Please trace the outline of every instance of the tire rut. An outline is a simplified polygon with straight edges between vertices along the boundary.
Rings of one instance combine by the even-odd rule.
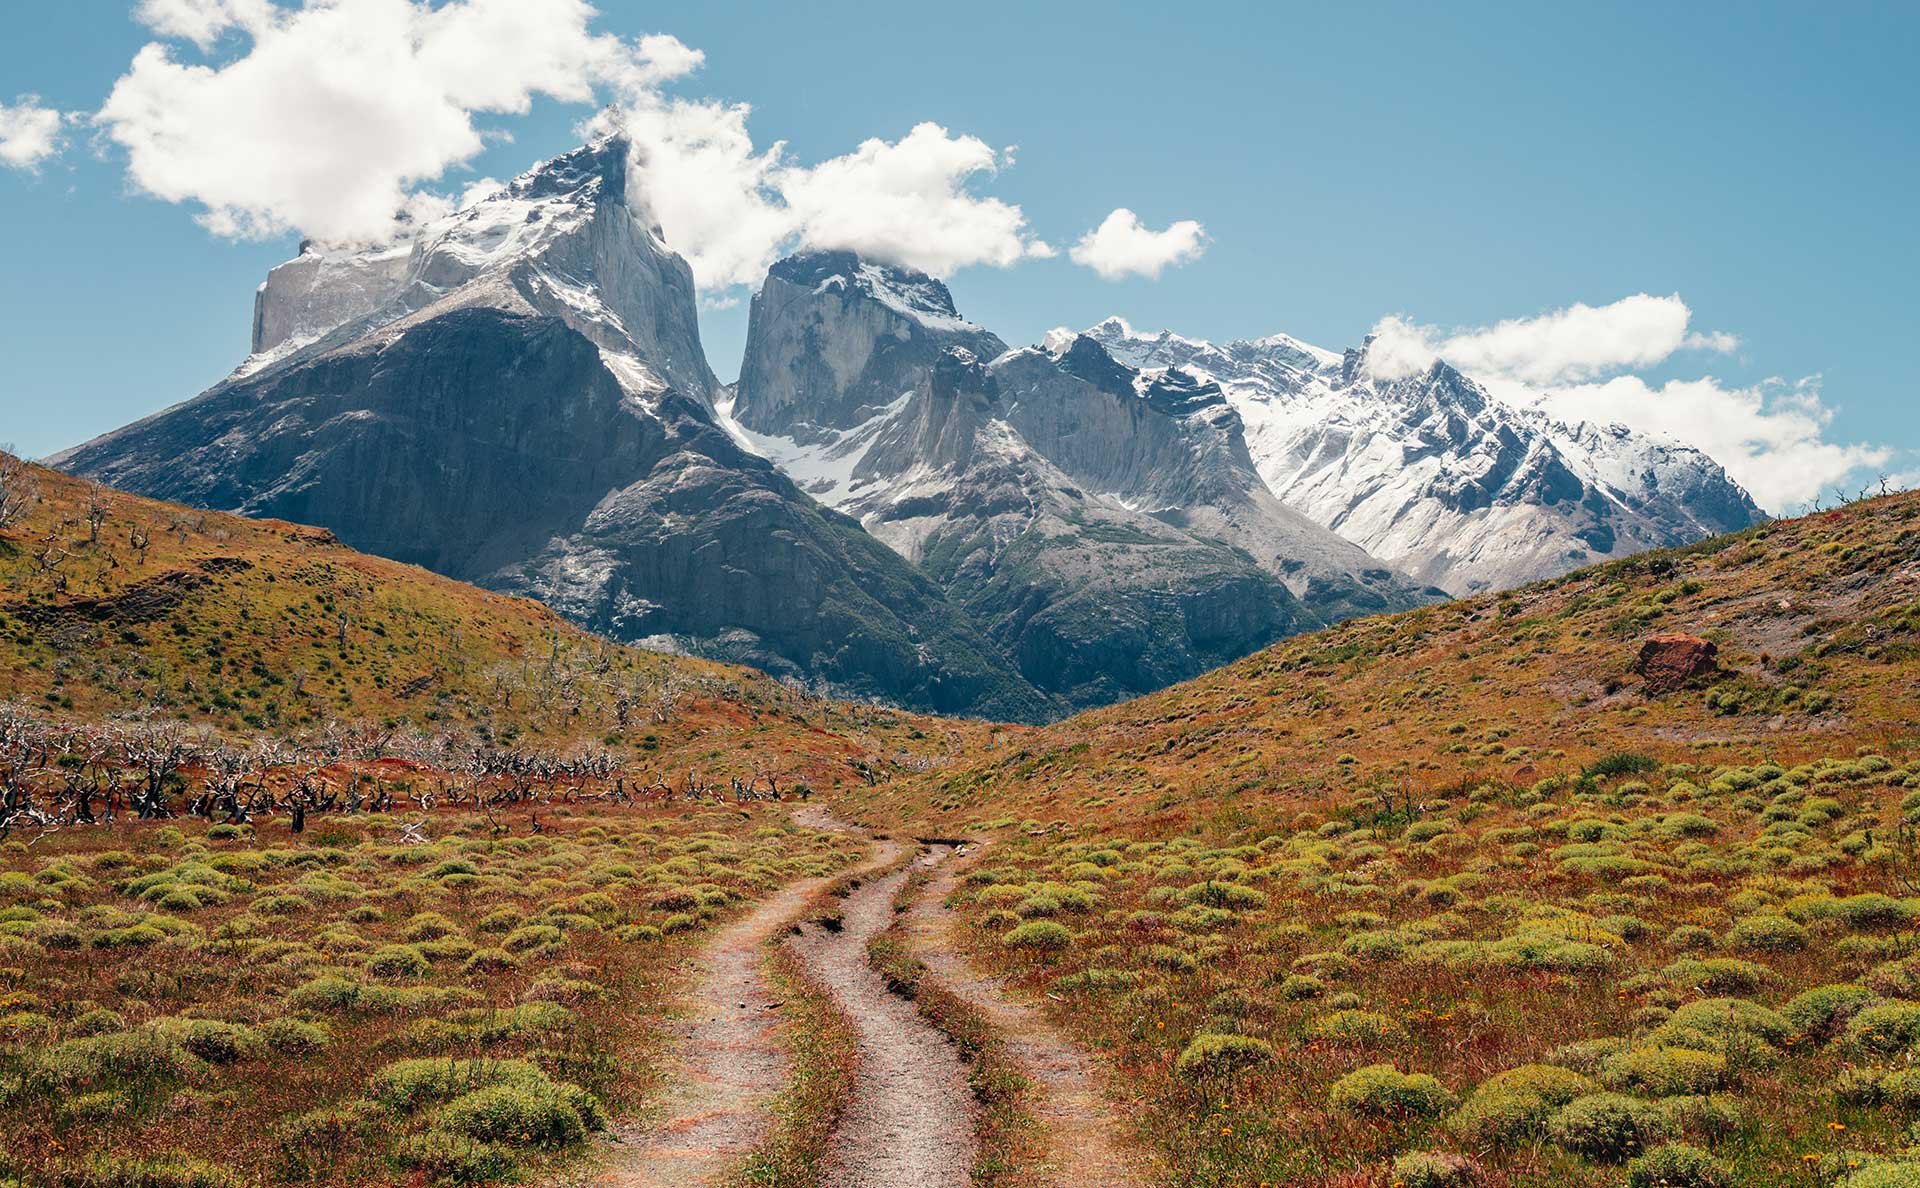
[[[822,1181],[826,1188],[966,1188],[974,1159],[973,1104],[966,1066],[949,1041],[919,1014],[913,1004],[891,992],[883,978],[868,962],[867,943],[892,923],[894,897],[909,874],[906,867],[857,888],[844,900],[840,932],[809,926],[789,943],[840,1009],[855,1021],[859,1032],[859,1063],[853,1100],[831,1140]],[[876,864],[895,862],[903,851],[898,842],[880,842]],[[937,854],[918,861],[938,862]]]
[[[998,1033],[1008,1053],[1038,1090],[1035,1111],[1047,1134],[1047,1156],[1040,1170],[1048,1183],[1059,1188],[1145,1188],[1165,1182],[1148,1154],[1126,1134],[1095,1064],[1035,1007],[1013,997],[1001,982],[977,972],[953,945],[954,914],[944,906],[970,863],[952,860],[939,867],[907,914],[905,930],[910,951],[945,989],[972,1005]]]
[[[599,1188],[707,1188],[721,1184],[772,1130],[771,1102],[789,1083],[790,1063],[780,1034],[782,1019],[764,971],[765,944],[793,923],[831,879],[817,878],[792,883],[758,905],[749,915],[722,928],[699,956],[700,971],[686,1000],[692,1007],[677,1025],[679,1066],[659,1107],[660,1120],[617,1135],[604,1166],[586,1182]],[[817,810],[794,814],[795,822],[811,828],[840,828]],[[853,873],[877,870],[893,860],[871,855]]]

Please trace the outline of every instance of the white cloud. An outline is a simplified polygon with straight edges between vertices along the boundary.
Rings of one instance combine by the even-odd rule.
[[[965,187],[973,176],[997,172],[1001,156],[977,137],[953,134],[931,122],[919,124],[897,143],[869,138],[853,152],[809,168],[785,169],[774,180],[796,223],[804,247],[852,250],[868,258],[943,274],[978,263],[1004,268],[1028,257],[1052,256],[1052,248],[1031,238],[1020,206],[972,194]]]
[[[12,107],[0,102],[0,165],[30,171],[59,151],[60,134],[64,119],[60,113],[41,105],[36,95],[22,95]]]
[[[1622,424],[1697,447],[1714,459],[1764,507],[1775,514],[1791,510],[1867,469],[1885,465],[1893,456],[1888,449],[1825,440],[1834,413],[1823,401],[1817,377],[1790,384],[1772,380],[1750,387],[1730,387],[1713,378],[1668,381],[1656,387],[1637,376],[1619,376],[1601,383],[1569,387],[1537,395],[1531,402],[1564,420]]]
[[[154,32],[163,36],[191,41],[203,49],[210,49],[223,34],[233,29],[259,29],[270,23],[275,11],[270,0],[142,0],[135,13],[136,18]]]
[[[1021,207],[970,188],[1013,161],[978,139],[923,122],[898,141],[870,139],[848,154],[807,166],[787,159],[782,143],[755,148],[745,105],[667,97],[659,88],[701,66],[704,55],[663,34],[627,41],[590,31],[597,12],[584,0],[270,0],[142,0],[136,16],[164,40],[144,46],[95,119],[128,154],[128,173],[138,188],[168,201],[198,204],[201,222],[220,236],[259,237],[294,231],[331,243],[364,243],[393,237],[405,226],[467,204],[433,188],[490,141],[475,116],[524,113],[537,95],[575,104],[613,96],[619,111],[588,122],[596,133],[620,124],[636,146],[632,201],[686,258],[708,294],[759,281],[777,256],[798,247],[838,248],[943,274],[974,264],[1001,266],[1054,253],[1029,230]],[[214,54],[240,39],[219,61],[182,61],[181,53]]]
[[[1710,376],[1653,383],[1631,372],[1667,362],[1682,350],[1730,354],[1741,346],[1737,335],[1690,330],[1691,311],[1680,297],[1639,294],[1599,307],[1577,304],[1535,317],[1505,320],[1491,327],[1442,332],[1395,314],[1376,323],[1368,350],[1369,375],[1383,383],[1419,373],[1441,358],[1482,383],[1493,397],[1513,405],[1538,407],[1567,422],[1617,423],[1701,449],[1715,460],[1765,508],[1777,513],[1792,509],[1868,468],[1885,464],[1892,455],[1880,447],[1827,440],[1834,412],[1824,401],[1817,378],[1790,385],[1774,379],[1743,388]]]
[[[297,230],[327,242],[366,242],[392,236],[402,212],[428,213],[442,205],[419,189],[477,155],[488,143],[475,115],[525,113],[536,95],[571,103],[593,102],[601,90],[625,94],[657,85],[696,68],[702,57],[672,38],[656,36],[632,42],[589,31],[596,10],[582,0],[309,0],[298,8],[262,0],[144,0],[138,15],[159,35],[209,48],[234,31],[249,39],[244,54],[206,64],[179,61],[175,45],[155,41],[141,49],[95,119],[128,154],[129,176],[140,189],[168,201],[200,204],[202,223],[219,235],[254,238]]]
[[[971,192],[970,181],[1004,167],[1008,159],[976,137],[954,134],[934,123],[921,123],[898,141],[869,139],[850,153],[809,166],[788,160],[783,141],[758,150],[748,128],[749,106],[642,95],[614,118],[635,144],[631,199],[689,263],[701,288],[710,292],[740,285],[757,285],[776,258],[797,248],[850,249],[867,258],[944,275],[972,265],[1009,266],[1023,259],[1050,256],[1053,249],[1032,235],[1020,206]],[[610,130],[601,119],[590,130]]]
[[[1641,293],[1598,307],[1579,303],[1534,317],[1503,320],[1492,327],[1445,332],[1398,317],[1385,318],[1374,330],[1383,341],[1385,358],[1374,363],[1374,374],[1383,378],[1398,378],[1381,368],[1422,369],[1437,357],[1477,377],[1507,379],[1535,386],[1588,381],[1608,374],[1659,364],[1681,349],[1730,353],[1740,345],[1736,336],[1722,332],[1690,332],[1691,311],[1678,295],[1659,297]]]
[[[1182,264],[1199,256],[1205,250],[1206,238],[1202,224],[1193,220],[1178,220],[1159,232],[1144,226],[1134,211],[1118,207],[1108,215],[1099,226],[1082,237],[1069,253],[1072,261],[1092,269],[1104,279],[1114,281],[1133,275],[1157,278],[1166,267]]]
[[[783,143],[757,152],[746,124],[751,110],[743,104],[642,97],[615,117],[634,144],[629,199],[689,263],[698,285],[707,292],[759,281],[793,231],[792,219],[771,193],[771,177],[781,166]]]

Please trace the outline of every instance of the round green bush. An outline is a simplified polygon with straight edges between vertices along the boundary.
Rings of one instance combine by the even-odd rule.
[[[1002,942],[1005,947],[1038,951],[1058,951],[1067,948],[1072,943],[1072,933],[1064,926],[1056,922],[1047,920],[1034,920],[1012,929],[1003,936]]]
[[[1186,888],[1179,897],[1182,903],[1236,911],[1261,909],[1269,902],[1266,895],[1252,888],[1234,883],[1209,881]]]
[[[1288,975],[1280,984],[1279,993],[1283,1000],[1296,1001],[1308,1000],[1320,997],[1326,993],[1326,984],[1319,979],[1308,975],[1296,975]]]
[[[1863,1052],[1879,1054],[1897,1054],[1909,1050],[1920,1038],[1920,1004],[1900,1002],[1865,1007],[1856,1013],[1847,1026],[1846,1034],[1849,1044]]]
[[[1649,1103],[1614,1093],[1600,1093],[1577,1098],[1556,1112],[1548,1123],[1548,1133],[1553,1142],[1572,1153],[1603,1163],[1619,1162],[1638,1153],[1645,1147],[1663,1137],[1666,1129],[1666,1119]]]
[[[1393,1065],[1375,1064],[1356,1070],[1337,1081],[1329,1091],[1329,1104],[1337,1110],[1364,1115],[1429,1118],[1436,1117],[1453,1108],[1456,1103],[1455,1096],[1429,1074],[1402,1074]]]
[[[1831,1041],[1857,1012],[1880,1001],[1879,996],[1862,986],[1846,984],[1831,984],[1812,988],[1798,995],[1784,1006],[1781,1012],[1799,1033],[1821,1043]]]
[[[1415,1152],[1402,1155],[1393,1162],[1391,1181],[1402,1188],[1472,1188],[1482,1182],[1483,1172],[1477,1163],[1462,1155],[1438,1152]]]
[[[590,1130],[590,1120],[597,1115],[597,1106],[588,1105],[592,1099],[574,1086],[543,1081],[520,1084],[503,1084],[477,1090],[455,1098],[442,1109],[435,1127],[478,1141],[555,1151],[583,1142]]]
[[[1313,1021],[1309,1030],[1314,1037],[1339,1042],[1363,1044],[1397,1043],[1406,1040],[1406,1031],[1400,1024],[1389,1017],[1378,1013],[1360,1009],[1339,1009]]]
[[[1203,1032],[1194,1037],[1177,1060],[1176,1069],[1182,1076],[1193,1078],[1225,1075],[1269,1062],[1275,1057],[1272,1045],[1256,1037],[1234,1034]]]
[[[1735,1181],[1731,1170],[1702,1149],[1684,1144],[1667,1144],[1651,1149],[1628,1164],[1627,1181],[1629,1188],[1731,1188]]]
[[[1534,1064],[1521,1066],[1499,1073],[1482,1083],[1477,1092],[1519,1093],[1537,1096],[1556,1108],[1580,1096],[1594,1091],[1593,1082],[1583,1075],[1570,1069],[1553,1065]]]
[[[1784,916],[1763,915],[1746,917],[1735,924],[1729,931],[1726,938],[1727,947],[1738,951],[1757,952],[1796,952],[1806,948],[1810,936],[1805,928]]]
[[[1727,1077],[1727,1062],[1725,1056],[1681,1047],[1647,1046],[1619,1053],[1606,1059],[1599,1068],[1599,1080],[1609,1089],[1652,1097],[1705,1094],[1720,1087]]]
[[[1910,1114],[1920,1110],[1920,1069],[1908,1069],[1890,1073],[1881,1080],[1878,1087],[1879,1101],[1892,1108]]]
[[[377,948],[365,959],[368,972],[376,976],[393,978],[420,977],[430,972],[431,964],[423,953],[416,946],[405,944],[387,944]]]

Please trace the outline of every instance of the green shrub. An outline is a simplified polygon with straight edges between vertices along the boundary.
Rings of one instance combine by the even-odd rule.
[[[361,983],[336,975],[320,975],[297,987],[288,994],[288,1003],[295,1010],[343,1011],[352,1009],[358,1002],[363,990]]]
[[[1399,1023],[1385,1015],[1361,1009],[1340,1009],[1315,1020],[1309,1029],[1314,1037],[1339,1042],[1362,1044],[1398,1043],[1406,1040],[1406,1031]]]
[[[223,1168],[183,1154],[168,1154],[155,1157],[137,1157],[96,1156],[87,1161],[85,1178],[68,1182],[77,1185],[123,1188],[242,1188],[242,1180]]]
[[[1391,1181],[1400,1188],[1471,1188],[1481,1182],[1484,1173],[1474,1161],[1462,1155],[1438,1152],[1415,1152],[1399,1156],[1392,1165]]]
[[[1897,1054],[1909,1050],[1920,1037],[1920,1003],[1884,1003],[1863,1008],[1854,1015],[1847,1027],[1846,1034],[1848,1043],[1860,1051],[1881,1054]]]
[[[1067,948],[1072,943],[1072,933],[1064,926],[1053,921],[1038,920],[1025,923],[1007,932],[1002,938],[1003,945],[1009,948],[1043,951],[1058,951]]]
[[[412,1113],[424,1106],[444,1102],[477,1090],[499,1086],[523,1086],[550,1083],[545,1073],[528,1061],[516,1059],[488,1060],[451,1060],[435,1058],[417,1058],[394,1061],[373,1074],[369,1082],[370,1094],[383,1106],[398,1113]]]
[[[594,1099],[576,1086],[539,1082],[501,1084],[464,1094],[445,1105],[434,1126],[476,1141],[556,1151],[584,1141],[589,1131],[604,1124],[604,1117]]]
[[[255,1028],[260,1040],[270,1049],[278,1053],[302,1055],[314,1053],[325,1048],[330,1041],[330,1031],[326,1024],[283,1016],[264,1021]]]
[[[1920,1069],[1905,1069],[1890,1073],[1881,1080],[1878,1089],[1878,1097],[1880,1102],[1897,1110],[1908,1113],[1920,1111]]]
[[[1381,1116],[1432,1118],[1443,1114],[1457,1104],[1454,1095],[1428,1074],[1403,1074],[1389,1064],[1375,1064],[1355,1071],[1338,1080],[1329,1091],[1329,1104],[1335,1109],[1353,1113]]]
[[[1831,984],[1813,988],[1803,992],[1785,1005],[1781,1012],[1799,1033],[1823,1044],[1834,1038],[1857,1012],[1880,1001],[1878,995],[1860,985]]]
[[[1664,1136],[1667,1123],[1659,1111],[1648,1103],[1614,1093],[1602,1093],[1579,1097],[1560,1109],[1549,1121],[1548,1134],[1555,1143],[1572,1153],[1600,1162],[1618,1162],[1638,1153],[1646,1146]]]
[[[258,1053],[262,1044],[251,1027],[208,1019],[167,1018],[156,1021],[149,1025],[155,1032],[178,1044],[194,1056],[211,1064],[221,1065],[235,1063]]]
[[[1188,905],[1197,905],[1234,911],[1259,909],[1267,905],[1268,899],[1266,895],[1252,888],[1234,883],[1209,881],[1186,888],[1179,897],[1181,903]]]
[[[513,1178],[519,1168],[511,1150],[496,1144],[478,1142],[460,1135],[437,1130],[430,1130],[423,1134],[409,1136],[401,1141],[397,1153],[402,1163],[419,1170],[432,1184],[471,1185],[489,1184]]]
[[[1728,1075],[1725,1056],[1680,1047],[1650,1046],[1624,1051],[1606,1059],[1600,1066],[1599,1079],[1607,1088],[1652,1097],[1704,1094],[1720,1087]]]
[[[466,959],[462,967],[463,973],[469,976],[479,974],[498,973],[516,968],[521,963],[515,955],[502,948],[483,948],[476,951]]]
[[[1326,992],[1326,984],[1319,979],[1308,975],[1289,975],[1280,983],[1279,992],[1282,999],[1289,1001],[1301,1001],[1322,997]]]
[[[1777,1045],[1785,1041],[1794,1031],[1792,1024],[1782,1015],[1748,1000],[1722,997],[1702,1000],[1682,1006],[1669,1018],[1668,1027],[1724,1037],[1733,1032],[1751,1036],[1770,1045]]]
[[[1683,958],[1670,964],[1661,971],[1663,978],[1676,988],[1700,990],[1713,995],[1739,995],[1752,993],[1774,981],[1776,976],[1767,967],[1746,961],[1729,958]]]
[[[516,954],[545,953],[556,951],[564,941],[564,935],[560,929],[546,924],[529,924],[515,929],[502,940],[501,947]]]
[[[1629,1163],[1627,1181],[1629,1188],[1731,1188],[1735,1182],[1730,1168],[1715,1159],[1705,1150],[1684,1144],[1667,1144],[1653,1148]]]
[[[1224,1075],[1271,1061],[1275,1055],[1273,1047],[1265,1041],[1245,1035],[1204,1032],[1195,1036],[1178,1058],[1176,1069],[1181,1075],[1191,1078]]]
[[[409,944],[386,944],[380,946],[367,956],[365,965],[368,972],[376,976],[392,978],[411,978],[420,977],[430,972],[431,964],[419,948]]]
[[[37,1055],[31,1067],[32,1079],[69,1093],[102,1086],[104,1082],[128,1080],[172,1080],[188,1078],[204,1070],[207,1066],[174,1039],[149,1028],[67,1040]]]
[[[1783,916],[1748,916],[1735,924],[1726,937],[1727,947],[1737,950],[1755,952],[1796,952],[1806,948],[1810,936],[1804,927]]]
[[[1557,1107],[1534,1094],[1481,1089],[1447,1119],[1447,1128],[1467,1143],[1477,1147],[1520,1147],[1540,1137]]]
[[[1477,1092],[1518,1093],[1536,1096],[1556,1108],[1594,1089],[1593,1083],[1586,1077],[1569,1069],[1552,1065],[1536,1064],[1522,1066],[1499,1073],[1482,1083]]]

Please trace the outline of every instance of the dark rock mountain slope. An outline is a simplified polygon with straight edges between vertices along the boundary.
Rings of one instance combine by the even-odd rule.
[[[859,518],[869,531],[917,563],[1010,650],[1029,680],[1082,706],[1140,693],[1237,657],[1274,639],[1358,613],[1412,606],[1429,598],[1353,545],[1278,504],[1254,470],[1235,415],[1217,389],[1173,374],[1148,383],[1088,339],[1017,351],[959,315],[944,284],[923,274],[837,251],[791,257],[775,266],[754,304],[742,377],[721,415],[745,443],[779,461],[811,493]]]
[[[56,460],[63,468],[153,497],[328,526],[348,544],[547,602],[576,621],[624,640],[652,639],[918,708],[1017,719],[1045,718],[1055,710],[924,576],[845,517],[817,505],[770,464],[740,449],[711,419],[712,379],[698,350],[690,275],[622,201],[627,150],[613,139],[535,170],[500,195],[420,234],[404,277],[374,276],[373,293],[331,309],[373,307],[340,327],[298,293],[262,293],[263,322],[301,328],[204,395],[81,447]],[[334,272],[365,276],[348,261]]]

